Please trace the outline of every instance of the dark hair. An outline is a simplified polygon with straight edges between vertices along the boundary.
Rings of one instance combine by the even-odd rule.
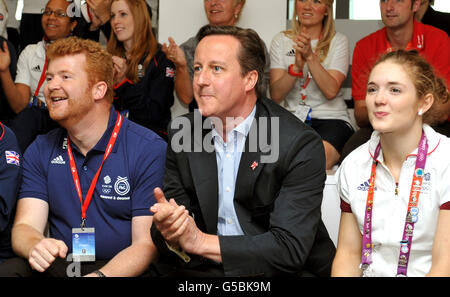
[[[378,64],[389,61],[397,64],[405,68],[415,87],[417,96],[421,100],[425,95],[430,94],[434,97],[434,102],[431,108],[424,114],[423,119],[424,122],[432,125],[436,123],[442,112],[439,108],[439,104],[446,103],[450,98],[450,94],[443,80],[435,74],[432,66],[415,50],[408,51],[406,50],[396,50],[381,56],[372,69]]]
[[[238,60],[241,68],[241,72],[243,76],[251,71],[256,70],[258,74],[258,79],[255,88],[258,98],[265,96],[264,87],[264,71],[266,60],[264,47],[264,43],[256,32],[251,29],[245,29],[234,26],[219,26],[205,25],[197,33],[196,37],[199,42],[205,37],[211,35],[227,35],[232,36],[240,42],[240,49],[238,55]]]

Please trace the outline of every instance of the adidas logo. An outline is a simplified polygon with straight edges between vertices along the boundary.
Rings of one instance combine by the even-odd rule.
[[[357,190],[364,191],[368,191],[370,186],[370,179],[366,180],[368,181],[365,181],[358,186],[357,189]],[[374,191],[378,190],[377,189],[376,185],[374,188]]]
[[[286,53],[286,56],[295,56],[295,51],[296,50],[292,49],[290,51]]]
[[[65,164],[65,162],[62,156],[61,155],[59,156],[54,158],[51,162],[51,164]]]
[[[32,71],[41,72],[40,66],[38,65],[36,66],[31,69]]]

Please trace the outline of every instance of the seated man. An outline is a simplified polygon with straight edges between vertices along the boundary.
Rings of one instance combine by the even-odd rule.
[[[21,158],[17,140],[12,130],[5,126],[0,121],[0,263],[14,256],[11,246],[11,229],[14,219],[14,215],[17,195],[19,190],[19,186],[21,181],[21,169],[20,164]]]
[[[164,193],[159,189],[155,189],[155,197],[158,202],[150,209],[155,213],[152,237],[161,255],[156,268],[172,267],[179,268],[168,275],[209,276],[233,276],[294,274],[326,276],[330,274],[330,264],[336,250],[321,219],[322,194],[325,180],[325,157],[321,139],[313,130],[279,105],[264,97],[262,76],[264,72],[265,58],[263,43],[255,31],[232,26],[214,26],[208,25],[199,30],[200,41],[195,52],[193,89],[201,114],[197,111],[174,120],[169,128],[169,147],[167,153]]]
[[[153,218],[148,210],[155,202],[152,192],[153,188],[162,184],[166,145],[164,141],[154,133],[123,118],[112,108],[113,92],[113,67],[111,55],[99,44],[93,41],[69,37],[55,42],[47,48],[48,68],[44,92],[50,115],[61,127],[37,138],[29,147],[25,155],[23,181],[18,199],[16,218],[12,231],[12,244],[14,252],[22,258],[11,259],[0,265],[0,275],[29,276],[40,273],[50,276],[70,276],[71,266],[62,259],[81,261],[80,274],[96,276],[137,276],[144,273],[157,253],[148,232]],[[48,221],[50,238],[43,235]]]
[[[368,141],[373,130],[369,123],[365,99],[369,73],[378,58],[386,52],[398,49],[404,49],[408,50],[415,49],[433,66],[437,75],[445,80],[448,88],[450,84],[450,39],[446,33],[434,27],[417,22],[414,18],[414,14],[420,8],[420,0],[406,0],[398,1],[389,0],[380,2],[381,17],[385,27],[359,40],[354,48],[351,72],[352,76],[352,95],[355,105],[354,109],[356,122],[360,128],[348,141],[344,147],[341,156],[341,161],[352,151],[360,145]],[[438,114],[433,127],[440,133],[450,136],[450,102],[439,105],[440,114]]]

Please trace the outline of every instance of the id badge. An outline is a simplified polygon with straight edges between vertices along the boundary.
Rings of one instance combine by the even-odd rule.
[[[310,114],[312,110],[310,106],[303,103],[298,105],[294,113],[295,116],[299,118],[302,122],[304,122],[308,119],[310,119]]]
[[[73,261],[82,262],[95,261],[95,228],[72,228],[72,245]]]

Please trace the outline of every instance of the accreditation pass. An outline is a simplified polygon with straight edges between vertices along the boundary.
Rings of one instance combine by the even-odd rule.
[[[95,261],[95,228],[72,228],[72,245],[73,261],[80,262],[86,262]]]

